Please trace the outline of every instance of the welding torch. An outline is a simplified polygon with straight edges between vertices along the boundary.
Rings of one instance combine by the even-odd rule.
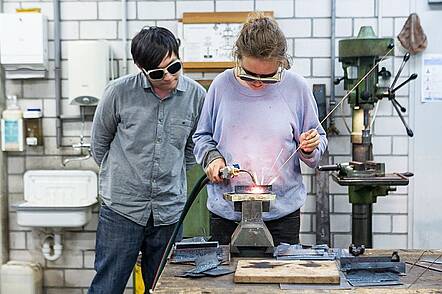
[[[243,169],[240,168],[239,164],[234,164],[232,165],[226,166],[220,169],[219,174],[221,178],[228,180],[239,175],[240,173],[244,173],[248,174],[251,178],[253,183],[256,185],[256,180],[255,178],[250,171]]]

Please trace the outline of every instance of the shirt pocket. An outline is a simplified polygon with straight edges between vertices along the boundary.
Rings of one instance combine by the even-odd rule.
[[[169,133],[170,143],[175,147],[181,151],[184,147],[190,134],[192,127],[192,121],[187,119],[172,119],[170,122],[170,126]]]

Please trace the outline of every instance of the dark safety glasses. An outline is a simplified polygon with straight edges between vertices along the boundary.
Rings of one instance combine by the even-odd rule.
[[[274,84],[280,82],[282,77],[283,68],[282,66],[278,67],[278,69],[275,73],[264,75],[258,74],[248,71],[242,67],[238,65],[237,65],[235,69],[236,71],[236,76],[242,80],[248,82],[254,82],[258,81],[263,83],[266,84]]]
[[[143,70],[146,75],[147,76],[152,80],[161,80],[165,77],[166,73],[173,75],[177,74],[182,68],[182,64],[180,60],[178,59],[171,63],[165,68],[161,68],[149,70],[147,72],[144,68]]]

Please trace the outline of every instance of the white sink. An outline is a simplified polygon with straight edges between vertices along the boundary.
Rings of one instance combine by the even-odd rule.
[[[16,205],[17,219],[17,223],[22,226],[31,227],[81,227],[88,223],[92,214],[92,208],[97,202],[97,176],[93,171],[79,170],[31,170],[24,173],[24,196],[25,202]]]

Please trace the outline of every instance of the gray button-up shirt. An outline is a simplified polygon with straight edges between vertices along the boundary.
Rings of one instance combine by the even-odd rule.
[[[152,212],[155,225],[173,224],[178,221],[187,197],[186,168],[194,164],[192,135],[195,130],[205,95],[205,89],[194,81],[182,75],[180,76],[176,90],[168,97],[162,100],[153,92],[150,84],[142,73],[122,77],[111,82],[107,86],[96,110],[92,128],[91,148],[94,159],[100,165],[99,184],[99,192],[103,202],[114,211],[141,225],[146,225],[149,217]]]

